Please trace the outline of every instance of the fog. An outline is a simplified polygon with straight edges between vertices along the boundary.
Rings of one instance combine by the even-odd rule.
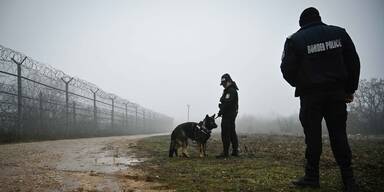
[[[225,0],[210,1],[202,0],[187,1],[173,0],[152,1],[146,0],[115,1],[35,0],[0,0],[0,44],[24,53],[32,58],[95,84],[105,90],[154,110],[172,116],[176,123],[187,121],[187,103],[190,107],[190,120],[197,121],[202,120],[206,113],[212,114],[218,112],[217,104],[222,92],[220,85],[220,76],[224,73],[229,73],[239,86],[239,116],[251,115],[263,118],[289,116],[298,112],[299,104],[298,99],[294,97],[294,89],[283,80],[279,66],[285,38],[299,29],[298,21],[300,13],[309,6],[317,7],[325,23],[344,27],[353,39],[361,61],[361,78],[384,78],[384,68],[381,55],[384,49],[384,11],[384,2],[380,0],[364,1],[330,1],[279,1]]]

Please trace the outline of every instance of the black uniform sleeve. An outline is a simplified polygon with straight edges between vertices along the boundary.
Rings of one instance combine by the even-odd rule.
[[[347,93],[352,94],[357,90],[359,81],[360,71],[360,61],[354,45],[352,40],[346,31],[345,34],[343,41],[343,56],[346,68],[348,73],[348,77],[345,89]]]
[[[231,111],[235,110],[236,106],[236,98],[238,97],[237,92],[235,89],[228,89],[228,91],[224,92],[222,98],[221,97],[219,107],[220,109],[219,114],[223,114],[229,111]]]
[[[298,59],[298,58],[294,50],[293,41],[288,38],[287,37],[284,47],[284,49],[282,57],[282,62],[280,67],[284,78],[291,86],[296,87],[296,79],[299,66]]]

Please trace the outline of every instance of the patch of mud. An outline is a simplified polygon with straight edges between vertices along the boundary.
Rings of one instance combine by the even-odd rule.
[[[137,164],[138,163],[142,161],[140,160],[135,158],[117,157],[102,157],[100,158],[95,158],[95,166],[98,168],[94,169],[99,172],[101,171],[104,172],[113,172],[120,171],[124,169],[127,169],[128,166]]]
[[[129,154],[130,152],[123,153],[119,148],[113,148],[111,149],[104,147],[91,147],[82,153],[78,153],[66,154],[66,157],[58,164],[57,169],[64,171],[83,171],[81,172],[93,171],[99,173],[112,173],[128,169],[129,166],[142,162],[142,160],[132,156],[134,154]],[[105,149],[110,149],[106,151]]]
[[[62,186],[61,191],[93,191],[91,192],[98,191],[106,191],[110,192],[115,191],[123,191],[121,188],[119,183],[114,175],[109,175],[97,174],[93,172],[88,173],[80,172],[65,172],[62,176]]]
[[[153,135],[137,135],[135,136],[111,137],[50,141],[18,144],[0,145],[0,191],[66,191],[77,192],[90,191],[94,192],[99,191],[111,192],[116,191],[154,191],[151,187],[159,185],[143,178],[145,174],[131,168],[130,166],[139,163],[145,159],[136,158],[131,149],[136,146],[136,141],[142,138],[151,136]],[[132,179],[130,176],[139,179]]]

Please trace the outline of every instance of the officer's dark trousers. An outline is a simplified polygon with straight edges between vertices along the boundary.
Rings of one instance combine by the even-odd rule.
[[[231,143],[232,145],[233,151],[239,152],[238,151],[238,139],[235,128],[235,121],[237,114],[236,112],[236,114],[224,115],[223,115],[221,123],[221,134],[223,145],[223,153],[225,154],[229,154],[229,147]]]
[[[351,160],[351,152],[346,133],[346,125],[347,115],[346,106],[344,99],[345,94],[344,91],[331,91],[333,92],[315,93],[300,97],[300,115],[299,115],[301,123],[304,129],[306,147],[305,156],[307,161],[306,168],[306,175],[319,178],[319,161],[322,150],[322,127],[321,125],[323,117],[325,119],[329,135],[332,150],[337,163],[340,167],[343,178],[352,177]]]

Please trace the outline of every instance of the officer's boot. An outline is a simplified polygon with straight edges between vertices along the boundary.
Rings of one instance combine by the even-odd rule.
[[[317,166],[311,166],[307,164],[305,168],[305,175],[297,180],[291,182],[296,186],[303,187],[309,187],[316,188],[320,187],[319,180],[319,167]]]
[[[229,157],[229,153],[224,151],[225,152],[223,152],[215,157],[218,159],[225,159]]]
[[[235,133],[232,139],[232,150],[233,148],[231,155],[235,157],[239,157],[240,156],[239,152],[239,148],[238,145],[239,147],[237,136]]]
[[[231,155],[235,157],[239,157],[240,153],[239,155],[239,144],[236,132],[235,132],[233,128],[233,131],[231,135],[232,149],[233,149]]]
[[[238,148],[234,148],[232,151],[231,155],[235,157],[239,157],[240,156]]]
[[[223,148],[223,152],[215,157],[218,159],[225,159],[229,157],[229,153],[230,139],[228,134],[229,134],[228,130],[222,129],[222,136]]]
[[[353,175],[353,171],[351,167],[347,168],[342,168],[341,171],[342,180],[344,185],[344,191],[347,192],[354,192],[358,191],[358,185],[357,185]]]
[[[216,156],[217,159],[225,159],[229,157],[229,145],[226,144],[228,143],[224,143],[223,147],[224,146],[223,152]]]

